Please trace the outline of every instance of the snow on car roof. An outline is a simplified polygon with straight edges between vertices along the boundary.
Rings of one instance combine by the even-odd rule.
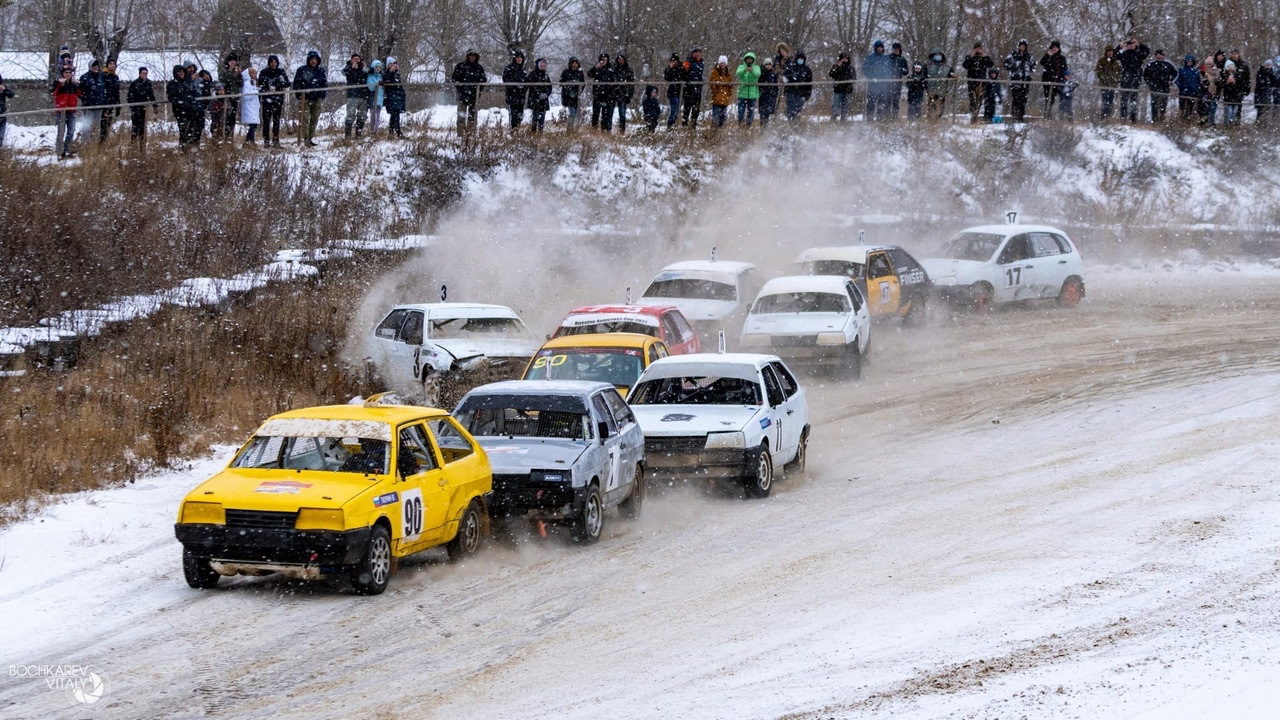
[[[615,391],[615,386],[605,382],[571,380],[510,380],[486,384],[473,389],[467,394],[546,395],[583,396],[605,389]]]
[[[424,311],[430,319],[453,318],[507,318],[519,320],[519,316],[509,307],[499,305],[475,303],[421,303],[413,304],[397,305],[394,309],[408,309]]]
[[[994,234],[1003,236],[1027,232],[1049,232],[1066,235],[1064,231],[1056,227],[1044,225],[1032,225],[1020,224],[999,224],[975,226],[962,229],[957,232],[970,233],[979,233]]]
[[[662,358],[649,365],[642,374],[641,381],[656,379],[690,376],[729,377],[753,381],[759,381],[759,369],[764,365],[779,359],[774,355],[742,353],[699,353]]]
[[[808,275],[806,276],[788,276],[776,278],[768,281],[759,292],[758,297],[762,297],[770,295],[794,293],[811,293],[816,292],[845,295],[847,291],[846,286],[850,281],[848,277],[823,275]]]
[[[887,245],[854,245],[852,246],[834,246],[810,248],[800,253],[793,262],[797,263],[806,262],[832,260],[854,262],[865,265],[867,254],[871,252],[895,249],[899,246]]]
[[[736,276],[755,268],[751,263],[736,261],[715,260],[713,261],[708,260],[704,261],[684,261],[673,263],[664,267],[660,274],[668,272],[695,272],[721,274]]]

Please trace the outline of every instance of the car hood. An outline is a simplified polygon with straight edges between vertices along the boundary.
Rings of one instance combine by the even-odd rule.
[[[570,469],[589,446],[586,442],[563,439],[519,437],[512,438],[503,436],[493,437],[476,437],[488,456],[494,474],[523,474],[532,469]]]
[[[935,282],[948,277],[956,278],[961,282],[965,282],[967,278],[973,277],[979,267],[985,264],[979,261],[944,258],[929,258],[920,261],[930,279]]]
[[[681,405],[663,404],[659,405],[633,405],[632,409],[644,434],[652,437],[702,435],[713,432],[729,432],[742,430],[763,411],[761,406],[726,405]]]
[[[377,485],[378,476],[336,472],[250,469],[227,469],[207,480],[186,496],[185,500],[222,503],[225,508],[291,512],[303,507],[316,508],[338,508]]]
[[[732,315],[738,308],[738,303],[734,301],[679,298],[667,298],[641,298],[639,304],[656,306],[675,306],[690,322],[720,320]]]
[[[800,313],[755,314],[747,316],[743,330],[743,334],[801,335],[810,336],[825,332],[841,332],[845,326],[847,315],[839,313],[824,313],[810,312]]]
[[[538,345],[534,340],[519,338],[484,339],[456,338],[458,339],[432,339],[430,343],[447,352],[459,361],[482,356],[496,358],[531,358],[538,349]]]

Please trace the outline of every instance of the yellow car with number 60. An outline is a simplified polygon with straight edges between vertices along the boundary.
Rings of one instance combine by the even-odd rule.
[[[614,385],[624,397],[643,371],[651,363],[670,354],[665,343],[651,336],[635,333],[598,333],[560,336],[547,341],[529,361],[521,380],[576,380],[604,382]]]
[[[474,439],[443,410],[391,404],[379,395],[360,405],[325,406],[285,412],[265,421],[224,470],[188,493],[180,508],[174,533],[182,543],[185,580],[194,588],[213,588],[222,575],[277,573],[311,580],[327,574],[347,574],[358,594],[377,594],[384,591],[400,557],[445,544],[453,561],[476,552],[489,523],[484,498],[493,489],[489,458]]]

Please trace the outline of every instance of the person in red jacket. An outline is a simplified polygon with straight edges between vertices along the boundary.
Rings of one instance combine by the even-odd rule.
[[[76,112],[81,94],[80,84],[75,80],[73,67],[63,66],[60,75],[51,86],[50,92],[54,100],[57,135],[55,146],[60,158],[69,157],[71,153],[71,147],[75,134]]]

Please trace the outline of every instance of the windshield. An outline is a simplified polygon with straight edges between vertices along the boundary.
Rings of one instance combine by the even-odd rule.
[[[802,313],[850,313],[850,302],[847,295],[822,292],[803,292],[766,295],[758,298],[750,313],[755,314]]]
[[[588,441],[592,438],[589,414],[581,398],[551,395],[537,396],[513,395],[480,395],[466,398],[454,413],[455,417],[473,436],[482,437],[506,436],[511,437],[557,438]]]
[[[644,297],[699,299],[730,301],[737,301],[736,287],[732,284],[710,280],[687,278],[671,278],[655,280],[644,293]]]
[[[793,267],[796,274],[807,275],[829,275],[849,277],[854,279],[861,278],[863,274],[863,265],[856,262],[841,260],[818,260],[794,263]]]
[[[541,349],[530,365],[523,379],[530,380],[555,379],[560,380],[580,380],[610,383],[617,387],[631,387],[643,370],[642,351],[634,348],[584,348]]]
[[[506,337],[523,335],[523,326],[518,320],[511,318],[448,318],[431,320],[429,337],[436,339],[454,339],[462,337],[474,337],[478,335]]]
[[[274,436],[255,436],[233,461],[232,468],[241,468],[345,472],[382,475],[388,473],[389,443],[384,440],[349,437],[286,437]]]
[[[953,259],[977,261],[981,262],[989,260],[993,256],[1003,239],[1002,235],[986,233],[974,233],[964,232],[949,240],[942,248],[943,257]]]
[[[718,405],[760,405],[762,396],[758,382],[738,378],[697,376],[654,379],[640,384],[630,396],[629,403],[633,405],[695,404]]]
[[[659,338],[659,331],[658,327],[629,319],[602,319],[593,322],[560,327],[555,333],[555,337],[588,334],[628,333],[641,334]]]

